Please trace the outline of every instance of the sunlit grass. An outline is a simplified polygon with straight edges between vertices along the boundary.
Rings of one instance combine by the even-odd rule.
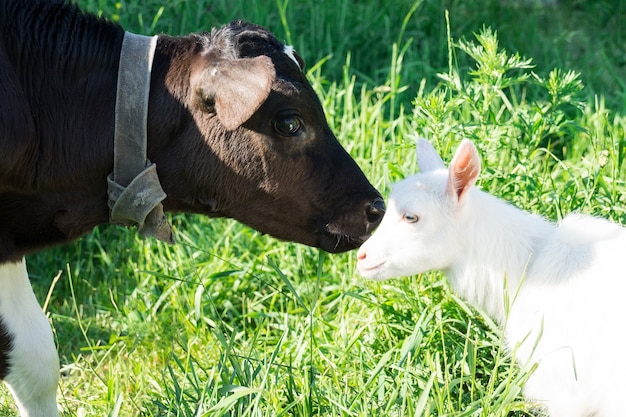
[[[63,368],[59,397],[65,416],[530,416],[537,412],[519,395],[524,379],[505,348],[499,331],[490,319],[450,293],[446,281],[437,272],[380,283],[366,281],[355,274],[354,253],[330,255],[300,245],[276,241],[231,220],[175,215],[172,219],[178,244],[169,246],[153,240],[141,240],[133,230],[104,225],[74,244],[46,251],[27,259],[34,287],[42,303],[48,297],[47,310],[54,327]],[[431,139],[447,160],[463,136],[474,139],[485,161],[479,186],[522,207],[555,220],[571,211],[594,213],[625,223],[624,210],[624,90],[619,88],[619,77],[606,79],[573,67],[566,48],[552,62],[546,59],[564,40],[544,41],[552,35],[524,13],[499,26],[497,17],[515,11],[495,2],[472,9],[467,2],[449,2],[449,25],[440,2],[332,2],[320,7],[319,2],[156,1],[120,2],[85,0],[80,4],[114,18],[131,30],[142,33],[203,31],[239,16],[270,27],[280,38],[293,42],[308,61],[308,76],[319,94],[334,132],[373,182],[386,195],[390,184],[415,170],[413,136],[418,133]],[[16,415],[10,397],[4,390],[0,400],[1,415]],[[527,32],[530,48],[524,52],[517,41],[521,27]],[[568,28],[565,16],[576,14],[574,8],[556,16],[554,23]],[[618,59],[601,63],[618,75],[623,69]],[[616,32],[602,41],[611,46],[621,34]],[[536,9],[537,22],[553,11]]]

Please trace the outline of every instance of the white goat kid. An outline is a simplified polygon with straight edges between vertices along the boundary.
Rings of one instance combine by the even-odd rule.
[[[557,225],[518,209],[474,187],[480,168],[480,159],[473,144],[466,140],[461,143],[448,169],[430,143],[421,138],[418,142],[418,162],[421,172],[394,185],[383,221],[373,236],[358,251],[358,271],[365,277],[378,280],[399,276],[416,274],[435,269],[445,272],[454,291],[495,318],[504,328],[507,344],[512,349],[517,348],[517,359],[523,366],[538,365],[523,389],[526,397],[545,404],[551,417],[614,417],[626,415],[626,362],[623,358],[626,284],[626,229],[600,218],[573,214]],[[506,299],[511,302],[507,311]]]

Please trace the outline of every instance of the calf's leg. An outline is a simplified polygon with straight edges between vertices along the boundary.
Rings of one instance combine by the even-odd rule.
[[[24,260],[20,262],[0,264],[0,375],[15,398],[21,417],[59,417],[56,401],[56,393],[59,377],[59,361],[50,324],[37,301],[29,281]]]

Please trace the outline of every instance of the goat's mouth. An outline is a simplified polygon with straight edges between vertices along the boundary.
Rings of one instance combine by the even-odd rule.
[[[383,280],[388,278],[382,270],[384,266],[388,261],[384,259],[378,261],[375,263],[367,263],[366,261],[360,260],[357,261],[357,269],[360,275],[365,278],[373,280]]]
[[[367,265],[362,262],[358,262],[357,264],[357,268],[362,275],[366,275],[370,273],[374,272],[380,269],[386,262],[387,261],[383,260],[375,264],[371,264]]]

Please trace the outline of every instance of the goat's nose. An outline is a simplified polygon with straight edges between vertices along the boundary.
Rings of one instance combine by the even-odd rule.
[[[366,205],[365,212],[368,224],[368,231],[373,230],[381,221],[385,213],[385,203],[381,198],[377,198]]]

